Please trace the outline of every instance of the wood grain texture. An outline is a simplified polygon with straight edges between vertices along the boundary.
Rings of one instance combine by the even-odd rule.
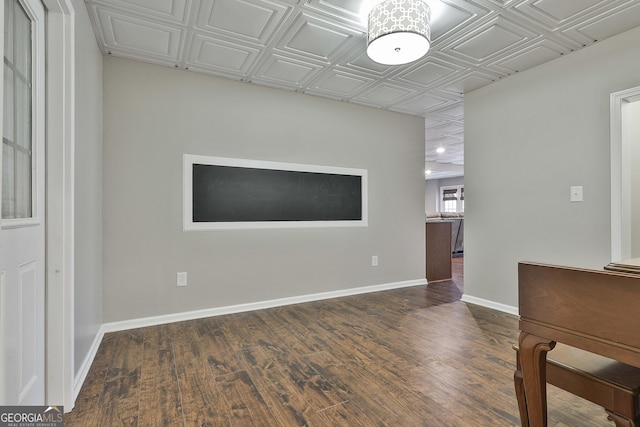
[[[452,279],[452,264],[451,260],[452,250],[451,244],[452,234],[452,222],[448,221],[437,221],[429,222],[425,222],[426,260],[426,278],[429,283]]]
[[[343,426],[347,427],[400,426],[489,426],[519,426],[518,406],[513,387],[515,356],[512,346],[518,339],[518,319],[514,316],[461,302],[463,258],[453,258],[453,280],[406,288],[106,334],[72,412],[65,415],[66,426],[170,425],[175,426]],[[591,427],[612,425],[603,409],[553,387],[548,388],[549,425]]]
[[[592,348],[584,348],[585,344],[572,343],[547,334],[542,336],[609,357],[619,359],[626,363],[640,365],[640,338],[636,325],[640,324],[640,311],[637,307],[638,291],[640,280],[637,274],[626,274],[600,270],[588,270],[561,266],[527,263],[518,263],[519,291],[519,309],[523,321],[548,325],[572,335],[590,337]],[[620,343],[625,343],[619,347],[634,347],[627,356],[622,350],[611,353],[611,348],[604,349],[610,354],[604,354],[599,347],[614,347]],[[599,341],[604,342],[604,346],[597,345]]]
[[[637,328],[640,318],[636,302],[640,280],[636,274],[626,274],[601,270],[591,270],[543,264],[520,262],[518,268],[520,347],[520,364],[526,399],[530,427],[544,427],[548,426],[546,392],[546,356],[554,347],[557,342],[613,359],[640,368],[640,341]]]

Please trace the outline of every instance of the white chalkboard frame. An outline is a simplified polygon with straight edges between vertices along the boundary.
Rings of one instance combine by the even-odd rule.
[[[364,169],[290,163],[199,155],[188,154],[183,154],[183,231],[210,230],[241,229],[286,228],[329,227],[368,227],[368,171]],[[243,222],[193,222],[193,169],[194,165],[212,165],[288,171],[309,172],[357,176],[361,177],[362,214],[360,220],[303,221],[265,221]]]

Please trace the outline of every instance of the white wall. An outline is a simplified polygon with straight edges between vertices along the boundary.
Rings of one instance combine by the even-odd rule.
[[[609,93],[640,85],[640,27],[465,95],[465,295],[517,307],[517,262],[527,260],[600,269],[610,261],[610,182]],[[569,186],[584,186],[584,202],[569,203]]]
[[[426,180],[425,193],[425,212],[434,212],[438,211],[438,203],[440,196],[440,188],[444,186],[451,186],[464,185],[464,176],[460,177],[438,179]]]
[[[438,195],[440,186],[439,185],[439,180],[433,179],[435,180],[426,180],[425,187],[425,212],[436,212],[438,209]]]
[[[102,323],[102,131],[102,57],[96,43],[84,1],[74,0],[75,13],[75,97],[75,204],[74,217],[75,221],[74,294],[74,323],[75,373],[77,374]]]
[[[103,217],[104,221],[103,284],[104,322],[110,322],[355,288],[365,286],[424,279],[424,124],[421,118],[241,83],[209,76],[115,58],[103,58],[104,98]],[[369,227],[202,231],[182,232],[182,153],[367,169],[369,174]],[[176,272],[188,272],[188,287],[176,288]],[[371,255],[379,255],[379,267],[371,267]]]

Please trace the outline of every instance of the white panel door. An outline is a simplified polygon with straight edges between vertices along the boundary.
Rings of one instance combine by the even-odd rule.
[[[45,299],[45,258],[44,254],[45,232],[44,191],[45,186],[44,115],[44,11],[40,0],[3,0],[3,47],[4,65],[2,71],[3,82],[2,99],[2,189],[0,231],[0,324],[1,365],[0,404],[11,405],[45,405],[44,339]]]

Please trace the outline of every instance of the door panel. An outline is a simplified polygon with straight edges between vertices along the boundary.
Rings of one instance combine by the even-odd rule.
[[[1,46],[5,57],[2,72],[2,134],[2,218],[0,222],[0,274],[3,288],[0,297],[0,336],[1,362],[0,405],[41,405],[45,403],[44,339],[45,319],[44,247],[45,240],[44,190],[45,186],[44,113],[44,10],[40,0],[4,0],[2,21],[5,39]]]
[[[40,303],[38,300],[38,262],[34,259],[23,264],[18,267],[18,278],[20,317],[20,335],[19,358],[21,362],[21,370],[19,394],[21,402],[29,394],[36,385],[39,376],[37,359],[39,351],[37,343],[39,320],[32,307],[39,307]]]

